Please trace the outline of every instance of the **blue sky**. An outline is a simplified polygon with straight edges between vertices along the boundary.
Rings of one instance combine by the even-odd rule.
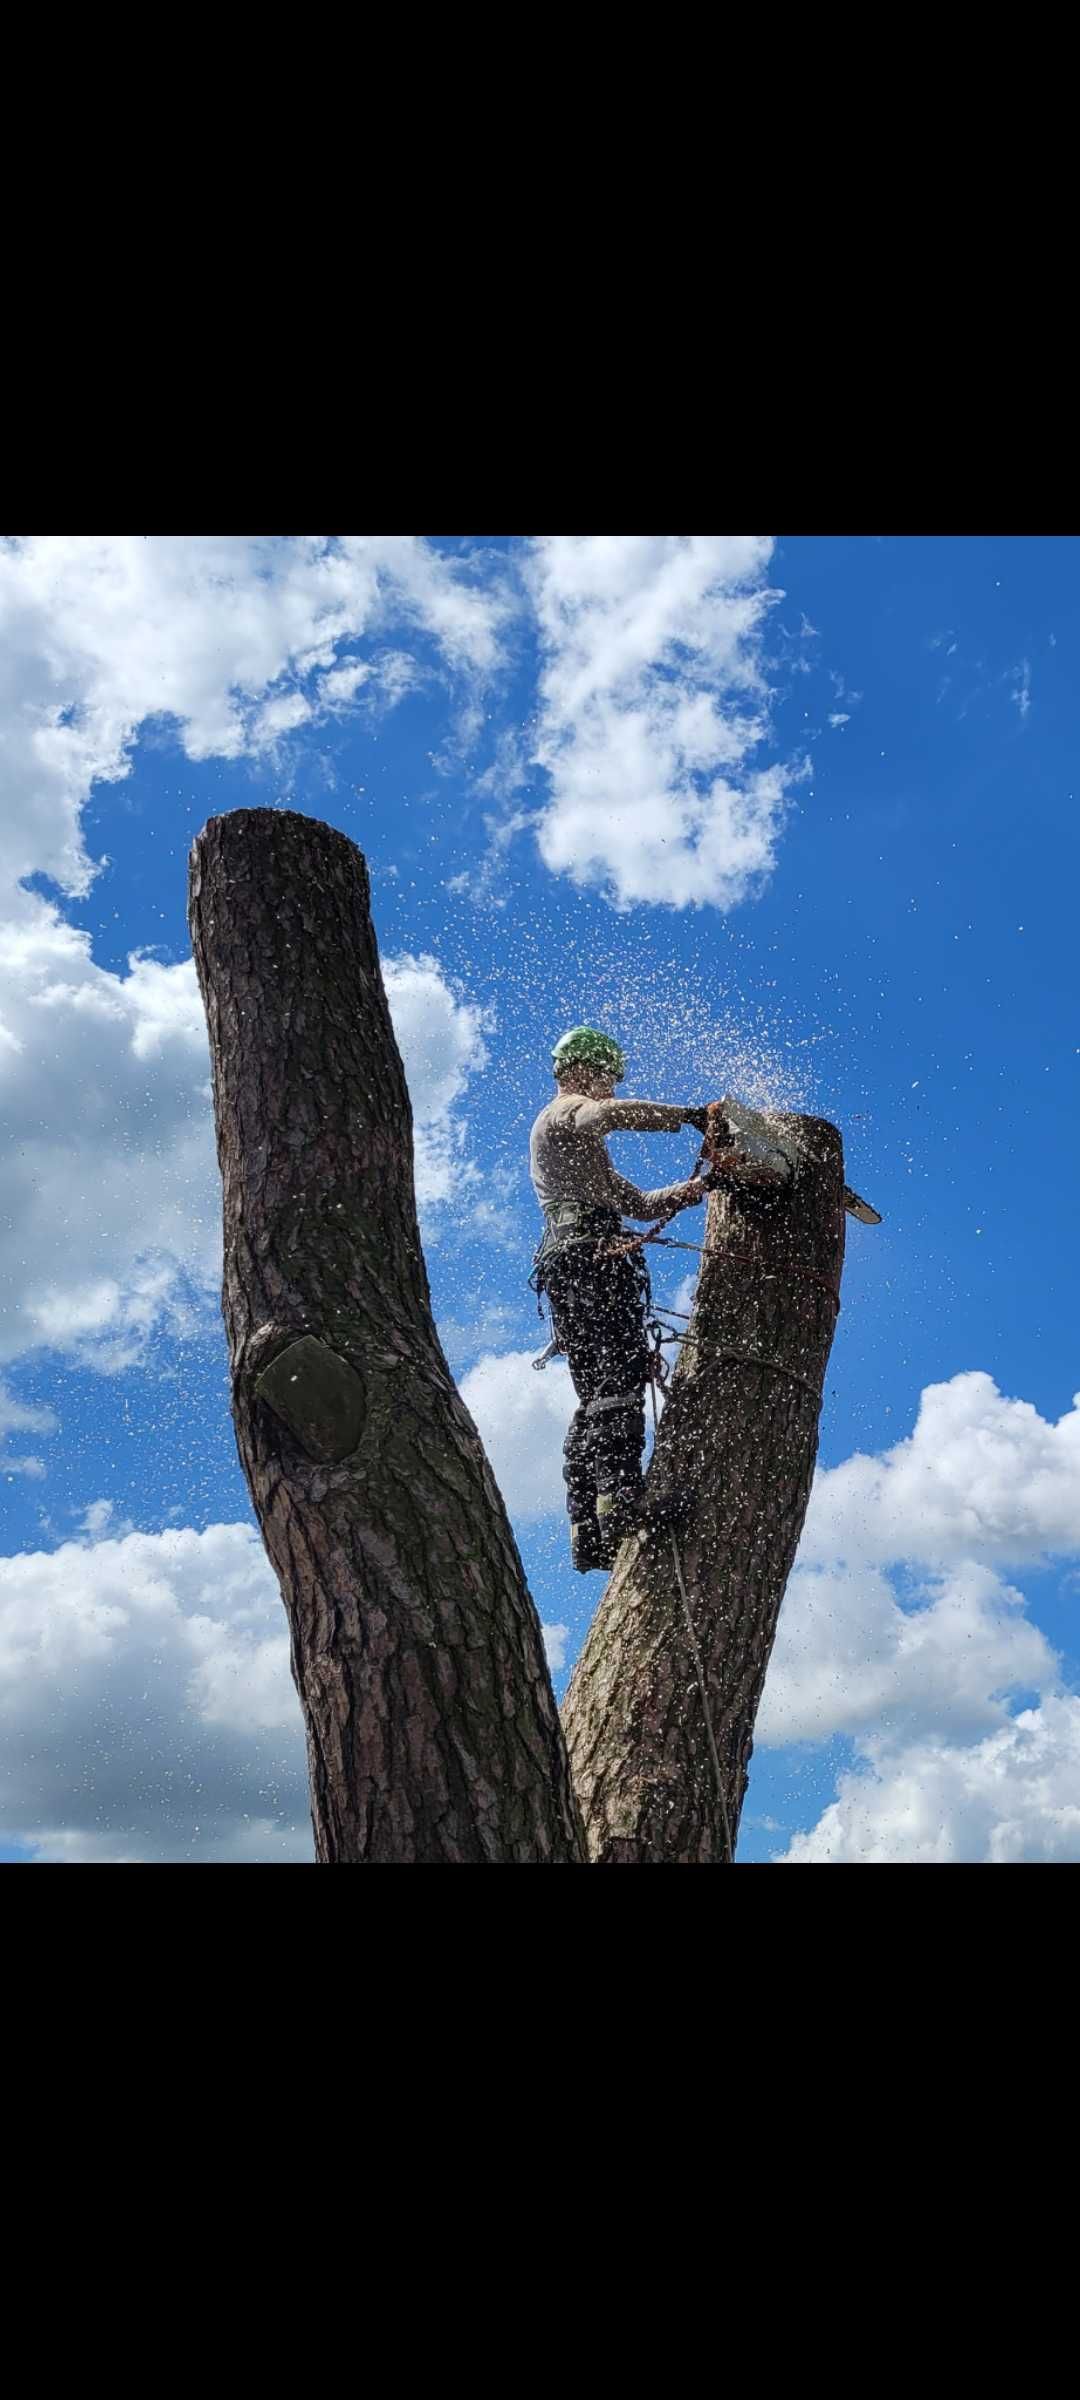
[[[22,1860],[309,1858],[303,1750],[279,1603],[235,1457],[218,1304],[220,1233],[205,1038],[185,927],[187,849],[207,815],[239,805],[290,805],[342,827],[366,852],[388,989],[413,1094],[425,1245],[440,1330],[507,1497],[561,1693],[602,1583],[569,1573],[557,1454],[570,1402],[563,1368],[529,1369],[546,1336],[525,1283],[538,1227],[525,1164],[529,1123],[550,1090],[550,1040],[582,1016],[613,1027],[630,1052],[629,1089],[694,1102],[722,1092],[828,1114],[843,1128],[850,1180],[884,1213],[879,1231],[852,1224],[815,1489],[767,1683],[739,1857],[785,1860],[1080,1858],[1080,1496],[1073,1231],[1079,1037],[1074,992],[1080,549],[1073,538],[769,537],[26,538],[1,545],[0,1079],[9,1165],[0,1350],[0,1690],[8,1736],[0,1780],[1,1852]],[[627,1172],[654,1183],[690,1166],[690,1133],[618,1145]],[[693,1260],[673,1252],[655,1281],[672,1298]]]

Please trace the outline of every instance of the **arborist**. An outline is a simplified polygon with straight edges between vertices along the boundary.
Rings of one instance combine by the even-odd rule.
[[[546,1223],[530,1281],[549,1300],[555,1344],[566,1355],[578,1404],[563,1446],[573,1565],[581,1572],[612,1567],[620,1542],[642,1522],[641,1507],[646,1388],[654,1365],[645,1328],[650,1285],[641,1247],[618,1250],[623,1218],[666,1221],[684,1207],[698,1205],[716,1183],[783,1185],[793,1172],[790,1156],[755,1136],[750,1113],[731,1101],[695,1106],[615,1098],[615,1085],[625,1077],[625,1055],[615,1038],[583,1025],[563,1034],[551,1054],[558,1094],[537,1116],[530,1137],[530,1173]],[[675,1132],[688,1124],[709,1140],[708,1170],[661,1188],[642,1192],[615,1170],[604,1137],[614,1131]]]

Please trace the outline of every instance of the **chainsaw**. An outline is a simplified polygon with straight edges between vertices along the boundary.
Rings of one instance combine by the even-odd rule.
[[[695,1176],[704,1167],[701,1179],[708,1186],[714,1179],[719,1184],[722,1180],[722,1167],[739,1155],[753,1158],[756,1145],[753,1136],[737,1126],[719,1103],[710,1103],[707,1110],[708,1125],[694,1169]],[[844,1208],[860,1222],[870,1226],[882,1223],[881,1214],[846,1184],[843,1191]]]

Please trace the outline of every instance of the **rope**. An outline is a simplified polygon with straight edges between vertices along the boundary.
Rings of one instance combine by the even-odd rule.
[[[721,1769],[709,1705],[702,1661],[690,1611],[676,1538],[671,1534],[671,1548],[677,1583],[700,1692],[715,1782],[724,1830],[725,1852],[723,1863],[734,1863],[734,1853]]]
[[[727,1263],[744,1265],[757,1268],[763,1280],[779,1280],[779,1271],[763,1271],[760,1260],[749,1254],[737,1253],[720,1244],[699,1245],[664,1236],[658,1227],[669,1220],[663,1219],[643,1234],[628,1237],[597,1251],[598,1256],[621,1256],[647,1244],[678,1248],[702,1255],[721,1255]],[[841,1308],[839,1292],[829,1279],[803,1267],[788,1263],[783,1270],[783,1275],[814,1282],[827,1292],[838,1314]]]
[[[753,1365],[783,1376],[808,1392],[813,1399],[820,1402],[821,1388],[792,1368],[754,1353],[730,1350],[719,1350],[704,1342],[701,1337],[662,1325],[660,1317],[655,1314],[646,1329],[651,1332],[656,1331],[655,1348],[658,1355],[662,1344],[689,1342],[693,1346],[708,1348],[711,1358],[719,1362]],[[665,1390],[667,1386],[666,1374],[657,1378]]]
[[[680,1555],[675,1535],[670,1533],[671,1551],[687,1635],[701,1700],[715,1784],[724,1831],[725,1849],[724,1863],[734,1863],[734,1850],[724,1788],[723,1778],[710,1710],[703,1664],[687,1596]],[[655,1381],[651,1381],[650,1388],[654,1435],[654,1444],[658,1427],[658,1415]],[[656,1356],[660,1359],[659,1339],[656,1344]]]

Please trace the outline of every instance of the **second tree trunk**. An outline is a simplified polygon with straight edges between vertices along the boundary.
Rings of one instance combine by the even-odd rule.
[[[845,1238],[843,1155],[838,1130],[822,1119],[773,1119],[797,1163],[793,1186],[779,1195],[751,1189],[721,1193],[710,1199],[697,1301],[660,1425],[647,1485],[650,1498],[678,1503],[684,1517],[672,1536],[636,1534],[624,1544],[575,1669],[562,1714],[591,1859],[601,1863],[720,1863],[731,1858],[746,1786],[754,1725],[780,1607],[802,1530],[816,1457],[823,1382],[835,1325]],[[678,1578],[681,1570],[693,1635],[687,1629]]]

